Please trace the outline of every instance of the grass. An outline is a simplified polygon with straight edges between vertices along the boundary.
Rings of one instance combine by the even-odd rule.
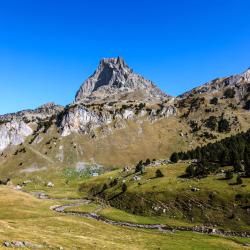
[[[20,240],[43,245],[45,249],[59,249],[60,246],[66,249],[147,249],[202,249],[242,249],[242,242],[249,242],[249,240],[234,239],[212,236],[181,232],[177,233],[162,233],[154,231],[131,229],[113,226],[90,219],[68,216],[51,211],[48,208],[56,203],[52,201],[44,201],[38,200],[28,194],[16,191],[6,187],[0,187],[0,242],[8,240]],[[0,246],[0,250],[5,248]]]
[[[191,223],[187,223],[173,219],[168,218],[163,216],[144,216],[136,215],[126,212],[122,210],[111,207],[105,207],[105,208],[98,212],[98,214],[102,216],[112,220],[117,221],[129,222],[139,224],[163,224],[179,226],[191,226]]]
[[[179,221],[185,224],[217,224],[219,228],[223,228],[227,230],[249,230],[250,226],[248,220],[249,216],[240,208],[240,204],[235,198],[236,194],[247,195],[250,193],[250,179],[244,178],[243,181],[244,185],[230,185],[236,183],[236,174],[232,180],[224,180],[222,176],[212,175],[202,179],[193,179],[179,178],[185,171],[187,163],[183,163],[171,164],[159,167],[164,176],[160,178],[155,178],[155,171],[159,168],[151,167],[146,168],[146,172],[142,175],[140,181],[133,181],[134,174],[123,173],[120,171],[113,172],[93,180],[85,181],[82,185],[82,189],[86,191],[92,187],[96,187],[96,190],[100,190],[104,183],[110,184],[110,176],[119,178],[119,184],[113,187],[110,187],[102,193],[103,197],[110,202],[112,206],[130,212],[127,214],[118,210],[118,211],[106,209],[106,216],[115,219],[124,220],[122,219],[140,221],[154,221],[153,223],[161,221],[168,223],[177,223]],[[129,186],[125,193],[121,193],[121,187],[123,181]],[[159,205],[160,209],[156,212],[151,208]],[[130,214],[143,215],[142,217],[130,217]],[[192,191],[192,187],[199,188],[197,192]],[[186,205],[191,204],[191,209]],[[147,216],[151,218],[146,220]],[[105,209],[101,212],[105,213]],[[165,212],[162,211],[165,207]]]
[[[94,203],[90,203],[92,204],[86,204],[75,207],[66,208],[65,211],[83,212],[88,213],[94,213],[99,207],[99,205]]]

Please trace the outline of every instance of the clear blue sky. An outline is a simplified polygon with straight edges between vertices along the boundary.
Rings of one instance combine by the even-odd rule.
[[[122,56],[132,68],[154,82],[163,90],[172,95],[177,95],[191,88],[217,77],[229,75],[241,72],[250,66],[250,0],[151,0],[128,0],[124,1],[112,0],[89,1],[65,0],[7,0],[0,3],[0,114],[30,108],[34,108],[44,103],[51,101],[64,105],[72,101],[76,92],[80,85],[95,69],[99,62],[100,58]]]

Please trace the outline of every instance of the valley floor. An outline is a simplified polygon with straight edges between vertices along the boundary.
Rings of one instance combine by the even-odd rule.
[[[248,249],[247,244],[250,244],[250,239],[244,238],[221,237],[213,235],[209,235],[187,232],[160,232],[155,230],[151,230],[121,227],[108,224],[88,218],[78,217],[68,214],[58,213],[52,210],[52,207],[67,204],[68,200],[40,200],[27,193],[14,190],[10,187],[6,187],[0,186],[0,249],[9,249],[2,245],[6,241],[23,241],[42,246],[43,249],[244,249]],[[98,210],[98,205],[92,204],[82,204],[78,207],[71,207],[66,209],[72,210],[90,212]],[[108,213],[107,208],[102,210],[103,215]]]

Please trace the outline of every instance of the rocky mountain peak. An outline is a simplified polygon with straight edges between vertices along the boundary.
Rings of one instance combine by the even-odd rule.
[[[82,85],[78,91],[76,95],[75,102],[86,102],[98,100],[105,100],[138,99],[163,98],[167,96],[157,88],[151,81],[147,80],[138,74],[134,73],[133,71],[125,62],[120,56],[116,58],[106,58],[101,60],[97,69],[92,76],[89,77]]]

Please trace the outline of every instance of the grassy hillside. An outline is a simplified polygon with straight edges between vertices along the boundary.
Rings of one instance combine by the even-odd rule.
[[[230,180],[224,180],[224,174],[211,175],[206,178],[200,179],[189,179],[181,177],[185,172],[188,163],[178,163],[161,166],[160,168],[152,167],[148,167],[142,175],[138,175],[140,180],[136,181],[132,178],[135,176],[134,171],[124,173],[120,171],[113,172],[113,174],[109,173],[100,177],[82,183],[81,188],[83,192],[89,191],[90,194],[101,197],[114,207],[121,209],[133,214],[153,217],[158,216],[163,221],[182,221],[183,223],[212,225],[221,228],[239,230],[250,230],[250,215],[247,209],[249,205],[250,182],[250,178],[243,178],[243,185],[234,185],[236,181],[236,176]],[[155,173],[158,168],[165,176],[160,178],[155,178]],[[127,186],[127,191],[122,193],[122,186],[124,182]],[[112,180],[118,177],[118,183],[112,187]],[[106,182],[107,188],[103,191],[103,186]],[[225,166],[224,170],[230,168]]]
[[[27,194],[13,190],[8,187],[0,187],[0,243],[7,241],[25,241],[34,244],[42,245],[44,249],[58,249],[62,247],[65,249],[126,249],[217,249],[242,249],[242,244],[248,240],[234,238],[234,239],[180,232],[176,233],[163,233],[144,230],[130,229],[109,225],[89,219],[63,215],[49,210],[50,206],[60,203],[64,201],[46,201],[38,200]],[[0,245],[0,249],[7,249],[4,247]]]

